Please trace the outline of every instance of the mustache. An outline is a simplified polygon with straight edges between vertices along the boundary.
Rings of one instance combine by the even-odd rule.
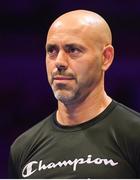
[[[70,72],[56,71],[57,72],[53,72],[52,75],[52,79],[56,77],[57,76],[63,76],[72,78],[76,79],[75,75],[74,74]]]

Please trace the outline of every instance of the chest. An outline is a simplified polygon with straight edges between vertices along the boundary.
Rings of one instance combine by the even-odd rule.
[[[99,179],[106,178],[135,178],[135,173],[133,169],[122,153],[120,149],[112,138],[111,138],[106,134],[102,135],[102,136],[88,132],[83,132],[81,133],[74,133],[56,134],[52,135],[48,138],[46,138],[40,142],[36,143],[34,146],[30,147],[26,153],[22,158],[22,165],[20,169],[20,174],[21,178],[55,178],[59,179],[63,178],[68,179],[73,178],[77,179],[78,178],[101,178]]]

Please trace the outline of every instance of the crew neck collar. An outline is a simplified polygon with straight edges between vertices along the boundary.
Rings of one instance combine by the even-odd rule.
[[[110,104],[107,106],[105,110],[95,117],[87,121],[77,125],[71,126],[66,125],[62,125],[57,121],[56,116],[56,110],[53,114],[53,120],[52,122],[55,129],[62,131],[68,131],[66,132],[73,131],[77,131],[83,129],[85,129],[92,126],[93,125],[102,120],[116,107],[117,103],[116,101],[112,100]]]

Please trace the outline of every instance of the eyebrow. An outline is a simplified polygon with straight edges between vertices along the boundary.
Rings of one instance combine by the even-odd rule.
[[[65,46],[66,48],[71,47],[77,47],[81,49],[85,49],[83,46],[75,43],[69,43],[71,44],[66,44]]]
[[[57,48],[59,47],[55,44],[47,44],[45,47],[46,51],[47,50],[50,48]]]
[[[85,51],[86,49],[87,48],[82,46],[82,45],[74,43],[67,43],[69,44],[65,44],[64,47],[65,48],[75,47],[80,48],[80,49]],[[45,47],[46,51],[47,50],[50,48],[59,48],[58,45],[54,44],[47,44]]]

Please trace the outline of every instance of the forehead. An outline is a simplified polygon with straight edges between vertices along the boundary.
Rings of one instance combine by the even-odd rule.
[[[69,42],[73,42],[73,41],[77,42],[77,41],[82,43],[84,39],[84,37],[80,35],[76,36],[77,33],[76,32],[64,31],[66,32],[62,31],[64,32],[58,32],[54,31],[56,32],[49,33],[47,37],[47,43],[56,43],[63,42],[63,43],[67,42],[65,43]]]
[[[58,23],[56,26],[52,26],[49,31],[48,33],[47,40],[47,44],[50,43],[54,44],[57,43],[77,43],[85,45],[92,45],[94,40],[94,36],[96,36],[96,32],[94,33],[92,32],[90,28],[81,24],[77,26],[75,25],[76,26],[65,25],[65,26]]]

